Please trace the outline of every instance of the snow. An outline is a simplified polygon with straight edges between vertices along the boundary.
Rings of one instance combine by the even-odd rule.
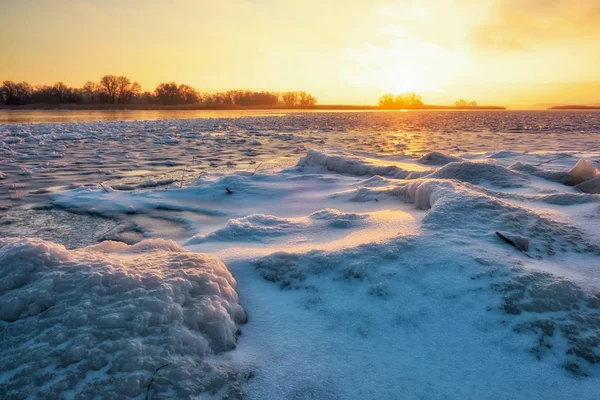
[[[431,178],[453,179],[474,184],[487,183],[495,186],[504,187],[520,187],[526,185],[528,180],[527,176],[520,174],[502,166],[485,162],[472,162],[467,161],[463,162],[455,162],[447,164],[427,176]]]
[[[592,161],[584,159],[580,159],[574,167],[570,170],[568,174],[569,178],[568,184],[577,185],[600,176],[600,171],[593,165]]]
[[[259,214],[253,214],[246,217],[228,220],[226,226],[207,235],[197,235],[190,239],[189,244],[197,244],[209,241],[263,241],[269,237],[280,236],[292,233],[301,229],[304,224],[300,221],[296,221],[269,215]]]
[[[217,391],[221,385],[211,374],[228,374],[208,360],[211,355],[234,348],[239,328],[246,318],[235,291],[236,282],[224,264],[212,256],[188,252],[173,242],[159,239],[147,240],[132,246],[115,242],[106,242],[72,252],[59,245],[36,239],[0,239],[0,324],[2,335],[0,350],[3,368],[0,389],[3,398],[46,396],[56,398],[67,395],[90,398],[102,393],[133,397],[145,394],[145,388],[154,370],[165,363],[169,365],[155,379],[151,390],[156,397],[170,393],[181,399],[213,385]]]
[[[574,186],[595,178],[600,175],[600,171],[596,168],[591,160],[579,159],[575,165],[571,169],[557,170],[548,170],[531,165],[524,164],[519,161],[509,167],[511,169],[523,172],[546,179],[572,186]]]
[[[600,177],[596,177],[596,178],[591,179],[578,184],[575,187],[581,191],[586,193],[595,194],[600,194]]]
[[[600,154],[589,150],[598,140],[593,123],[581,134],[582,126],[566,124],[558,135],[552,118],[539,118],[522,128],[529,133],[509,133],[510,120],[485,114],[496,126],[484,128],[467,112],[468,126],[445,124],[450,117],[415,113],[409,122],[392,126],[379,116],[336,115],[201,121],[165,121],[115,124],[75,124],[83,141],[90,135],[109,140],[108,133],[139,141],[138,130],[154,145],[167,144],[170,153],[156,154],[135,168],[177,167],[179,173],[165,176],[120,170],[113,175],[136,174],[137,181],[117,179],[99,184],[51,190],[47,198],[51,209],[76,216],[77,236],[100,240],[88,220],[118,222],[116,238],[136,245],[108,241],[71,251],[53,242],[36,239],[0,239],[0,361],[0,397],[23,397],[17,391],[61,398],[91,398],[101,391],[114,398],[145,397],[146,384],[158,366],[170,364],[156,374],[149,398],[348,399],[396,398],[463,399],[596,398],[600,377],[600,195],[578,189],[595,186]],[[197,165],[241,163],[251,145],[259,163],[276,154],[289,156],[287,162],[237,170],[199,169]],[[19,126],[6,137],[42,136],[30,126]],[[194,144],[204,155],[201,162],[175,150]],[[127,152],[127,164],[144,160],[146,151]],[[411,132],[416,120],[429,125],[428,136]],[[74,126],[52,126],[53,135],[71,134]],[[517,249],[496,235],[496,231],[518,244]],[[540,147],[540,152],[528,152],[524,145]],[[106,157],[106,168],[113,169],[113,158]],[[61,228],[54,241],[65,238]],[[168,145],[165,137],[180,141]],[[508,148],[497,145],[500,136]],[[112,148],[116,157],[126,156]]]
[[[423,164],[439,166],[440,165],[444,165],[453,162],[457,162],[462,160],[458,157],[449,155],[439,152],[430,152],[421,157],[418,161]]]
[[[417,165],[412,166],[407,164],[399,165],[380,165],[375,163],[371,160],[356,157],[344,153],[309,150],[306,156],[300,159],[298,165],[311,167],[320,166],[325,168],[330,171],[360,176],[369,175],[376,175],[403,179],[412,176],[422,176],[428,171],[421,168]],[[415,170],[406,169],[406,167],[411,168]]]

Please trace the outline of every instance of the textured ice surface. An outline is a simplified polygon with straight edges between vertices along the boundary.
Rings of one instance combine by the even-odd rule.
[[[440,165],[444,165],[449,163],[454,162],[460,161],[460,158],[453,156],[441,153],[442,152],[430,152],[421,157],[418,161],[423,164],[439,166]]]
[[[272,215],[254,214],[241,218],[231,218],[224,227],[206,235],[195,235],[186,244],[198,244],[213,241],[238,241],[242,242],[249,241],[256,241],[269,242],[272,238],[315,230],[331,228],[347,229],[358,226],[360,222],[368,218],[368,216],[355,213],[346,213],[333,209],[323,209],[312,213],[306,218],[280,218]]]
[[[577,185],[576,186],[577,189],[583,192],[593,194],[600,194],[600,177],[596,177],[596,178],[585,181]]]
[[[596,116],[585,113],[433,113],[332,114],[226,120],[18,126],[3,130],[3,151],[24,168],[2,170],[10,184],[17,178],[42,184],[48,175],[66,170],[92,181],[88,187],[48,188],[51,207],[60,206],[62,213],[76,213],[76,222],[101,216],[108,221],[149,227],[156,219],[162,222],[125,240],[135,242],[148,235],[177,239],[193,252],[183,251],[171,242],[145,242],[132,246],[112,242],[70,252],[52,243],[4,238],[5,247],[47,248],[48,256],[22,256],[21,269],[27,283],[6,293],[29,301],[6,301],[8,319],[0,321],[0,336],[9,338],[0,356],[11,369],[0,375],[2,397],[11,390],[63,392],[66,399],[97,389],[93,382],[101,382],[106,397],[121,398],[124,392],[142,398],[153,370],[168,362],[158,373],[149,398],[200,397],[266,399],[458,398],[463,399],[596,398],[600,375],[600,195],[580,192],[573,182],[592,176],[600,158],[593,150],[600,131]],[[185,297],[180,304],[172,298],[206,274],[224,279],[212,282],[211,290],[222,291],[208,302]],[[186,325],[192,310],[202,315],[207,306],[217,323],[192,329]],[[78,299],[98,300],[84,329],[73,317],[79,315]],[[47,338],[76,331],[91,351],[78,356],[78,338],[52,343]],[[527,239],[529,246],[521,251],[499,238],[496,233]],[[95,156],[109,181],[94,185],[97,174],[88,169]],[[94,299],[94,278],[114,292]],[[12,349],[40,349],[38,353],[19,360]],[[284,170],[263,160],[287,154]],[[101,239],[88,223],[80,238]],[[80,150],[80,170],[68,163],[74,150]],[[149,324],[154,313],[161,318],[157,334]],[[236,287],[222,264],[204,253],[220,258],[237,280]],[[88,369],[95,359],[108,360],[99,370]],[[31,275],[29,263],[50,265]],[[232,173],[218,167],[229,163],[243,170]],[[166,223],[185,227],[184,233],[164,228]],[[134,289],[125,291],[130,274],[136,277]],[[248,312],[249,320],[235,336],[245,315],[239,305]],[[121,317],[103,319],[108,307]],[[175,318],[170,311],[179,307],[188,311]],[[64,169],[42,170],[55,166],[58,159],[65,163]],[[0,237],[9,232],[10,224],[0,226]],[[125,171],[124,164],[147,171]],[[98,332],[91,338],[80,330]],[[162,169],[179,173],[155,174]],[[57,240],[66,234],[61,227]]]
[[[369,175],[376,175],[402,179],[412,176],[420,176],[424,175],[428,172],[417,165],[413,165],[414,170],[409,169],[411,166],[404,165],[384,164],[377,164],[373,161],[347,154],[336,152],[326,152],[314,150],[309,150],[306,156],[300,159],[298,165],[301,166],[320,166],[325,168],[330,171],[360,176]]]
[[[208,357],[235,347],[239,325],[247,319],[235,291],[235,281],[225,266],[213,256],[188,252],[173,242],[162,240],[147,240],[132,246],[115,242],[106,242],[76,251],[68,251],[62,246],[36,239],[0,239],[0,358],[3,364],[0,379],[0,396],[4,399],[29,398],[124,398],[144,395],[152,373],[160,366],[167,364],[154,379],[152,390],[153,398],[164,397],[190,398],[204,391],[215,392],[224,389],[225,382],[237,379],[234,371],[211,363]],[[237,397],[239,390],[230,385],[230,394]]]
[[[512,171],[502,166],[484,162],[454,162],[445,165],[426,177],[434,178],[451,179],[476,184],[488,183],[495,186],[504,187],[521,187],[525,185],[528,180],[526,176]]]

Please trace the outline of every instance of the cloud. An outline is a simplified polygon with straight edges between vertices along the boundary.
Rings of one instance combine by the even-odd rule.
[[[389,1],[378,3],[374,8],[375,14],[382,17],[393,17],[402,16],[410,18],[414,18],[423,19],[427,18],[431,15],[421,0],[397,0],[395,1]]]
[[[495,49],[514,50],[527,49],[542,44],[579,39],[588,39],[592,37],[600,36],[600,0],[493,0],[490,8],[489,18],[483,22],[472,27],[469,34],[469,41],[476,47],[486,49]]]
[[[392,24],[388,24],[380,29],[379,33],[385,36],[403,36],[407,34],[406,29],[400,26]]]

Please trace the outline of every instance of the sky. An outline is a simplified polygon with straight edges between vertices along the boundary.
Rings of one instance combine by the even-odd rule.
[[[321,104],[375,104],[380,94],[417,91],[428,104],[450,104],[459,98],[484,104],[496,104],[516,108],[538,108],[556,104],[600,104],[600,1],[596,0],[268,0],[0,0],[0,80],[27,81],[32,84],[47,84],[60,81],[77,86],[106,74],[126,75],[150,91],[159,83],[169,81],[188,84],[205,91],[245,88],[259,90],[306,90],[315,95]]]

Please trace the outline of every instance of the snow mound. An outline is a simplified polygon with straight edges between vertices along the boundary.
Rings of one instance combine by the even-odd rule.
[[[502,187],[521,187],[527,185],[528,178],[524,175],[499,165],[483,162],[478,162],[464,161],[462,162],[453,162],[442,167],[427,176],[428,178],[451,179],[476,184],[487,182],[495,186]]]
[[[543,179],[549,180],[555,182],[566,184],[569,180],[569,175],[568,171],[562,170],[549,170],[545,169],[529,164],[522,163],[521,161],[517,161],[509,166],[509,169],[520,172],[539,177]]]
[[[358,223],[368,218],[368,215],[361,214],[355,213],[349,213],[341,212],[338,210],[328,208],[314,212],[309,215],[309,218],[313,220],[324,221],[328,222],[329,227],[336,228],[349,228],[354,226]]]
[[[509,167],[511,170],[518,171],[556,182],[571,186],[575,186],[582,183],[600,176],[600,172],[594,165],[592,161],[584,159],[580,159],[570,170],[547,170],[533,165],[525,164],[519,161],[516,162]]]
[[[495,159],[511,158],[515,158],[523,154],[517,152],[506,150],[502,150],[497,152],[496,152],[489,155],[488,158]]]
[[[418,209],[429,210],[422,223],[433,232],[456,232],[465,237],[495,239],[495,231],[502,230],[525,237],[531,241],[531,253],[534,257],[553,256],[559,252],[568,252],[600,254],[600,246],[595,244],[578,228],[568,223],[549,218],[530,209],[514,205],[493,196],[486,191],[482,191],[478,186],[451,180],[419,179],[387,189],[387,194],[399,197],[404,201],[415,204]],[[363,192],[362,197],[368,197]]]
[[[591,179],[581,183],[575,186],[577,189],[585,193],[594,194],[600,194],[600,177],[596,177],[598,178]]]
[[[0,356],[3,374],[0,378],[0,398],[44,397],[49,398],[96,398],[100,392],[108,398],[123,398],[143,396],[152,374],[158,367],[167,364],[154,378],[151,395],[190,398],[204,391],[221,389],[233,372],[209,362],[207,356],[235,348],[240,324],[246,321],[245,312],[239,304],[235,281],[226,267],[216,257],[186,251],[172,241],[146,240],[132,246],[114,242],[105,242],[92,247],[71,251],[58,244],[37,239],[0,238]]]
[[[396,165],[378,165],[364,159],[344,153],[328,152],[323,152],[315,150],[309,150],[306,156],[301,158],[298,162],[298,166],[312,166],[323,167],[332,172],[343,173],[359,176],[370,175],[376,175],[400,179],[414,178],[425,175],[428,171],[417,171],[405,169]]]
[[[187,244],[198,244],[210,241],[264,241],[269,238],[286,235],[300,230],[307,225],[301,222],[269,215],[261,214],[253,214],[241,218],[229,219],[225,227],[217,230],[206,235],[196,235],[189,240]]]
[[[271,215],[259,214],[252,214],[244,217],[229,219],[224,227],[207,234],[199,234],[194,236],[187,241],[188,245],[199,244],[209,242],[240,242],[247,241],[268,243],[271,239],[296,233],[308,231],[313,228],[322,229],[326,227],[347,229],[356,226],[362,221],[368,218],[368,215],[341,212],[334,209],[324,209],[311,213],[308,217],[292,218],[283,218]]]
[[[487,193],[493,196],[501,198],[525,201],[532,201],[565,206],[590,203],[600,203],[600,197],[593,194],[583,193],[556,193],[533,195],[523,195],[512,193],[506,193],[487,191]]]
[[[439,152],[431,152],[426,154],[417,161],[423,164],[438,166],[445,165],[449,163],[454,162],[462,161],[462,159],[458,157],[447,155],[443,153]]]

